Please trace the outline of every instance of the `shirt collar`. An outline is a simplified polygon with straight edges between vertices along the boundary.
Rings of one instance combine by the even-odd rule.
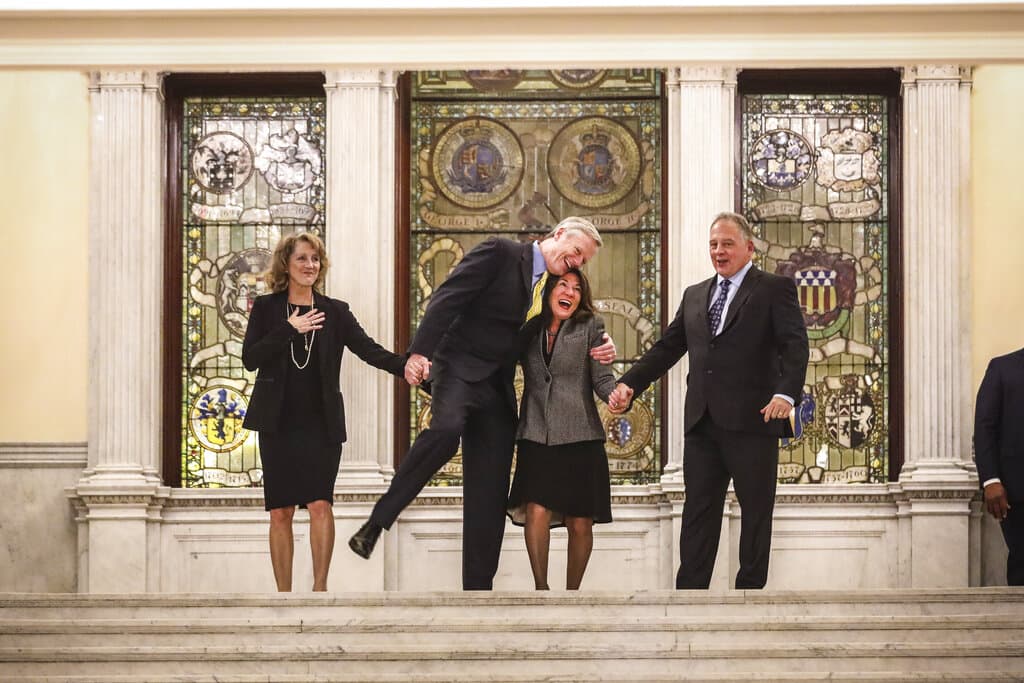
[[[536,282],[547,269],[547,266],[539,245],[539,241],[535,241],[532,243],[533,249],[533,258],[532,271],[533,281]]]
[[[731,277],[725,278],[718,274],[716,281],[716,286],[720,285],[723,280],[727,279],[731,282],[731,291],[737,291],[749,271],[753,265],[753,259],[747,263],[747,264]]]

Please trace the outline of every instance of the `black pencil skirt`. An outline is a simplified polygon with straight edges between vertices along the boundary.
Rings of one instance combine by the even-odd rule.
[[[326,428],[318,425],[319,429],[315,427],[292,428],[280,432],[259,434],[259,448],[264,471],[263,482],[266,510],[294,506],[306,507],[309,502],[323,499],[332,504],[335,481],[339,468],[342,446],[341,442],[332,442],[327,435]]]

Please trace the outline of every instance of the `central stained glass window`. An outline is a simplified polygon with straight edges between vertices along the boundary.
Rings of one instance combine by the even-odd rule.
[[[523,241],[539,239],[567,215],[588,217],[600,231],[605,245],[585,269],[591,282],[596,305],[618,347],[620,360],[613,369],[620,376],[658,337],[661,325],[662,163],[662,75],[648,69],[530,71],[507,69],[490,71],[432,71],[413,74],[410,137],[410,334],[414,334],[432,294],[466,253],[493,234]],[[661,475],[661,385],[645,393],[626,416],[613,416],[597,401],[608,438],[606,445],[612,477],[617,484],[654,481]],[[430,421],[430,398],[416,390],[411,395],[410,443]],[[433,484],[458,484],[461,480],[461,451],[436,477]]]

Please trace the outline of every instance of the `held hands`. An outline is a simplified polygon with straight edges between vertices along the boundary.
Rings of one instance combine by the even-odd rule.
[[[407,382],[413,386],[417,386],[429,378],[431,363],[424,355],[412,353],[405,364],[404,376]]]
[[[984,503],[988,512],[998,521],[1006,519],[1008,511],[1010,507],[1005,487],[999,482],[994,482],[984,487]]]
[[[590,349],[590,355],[593,359],[598,361],[601,365],[608,365],[615,361],[616,355],[616,349],[613,341],[607,333],[604,333],[603,338],[605,343],[599,346]]]
[[[630,404],[634,393],[632,388],[622,383],[618,383],[609,396],[607,402],[610,412],[614,414],[620,414],[626,411]]]
[[[771,400],[766,406],[759,411],[764,417],[765,424],[772,419],[788,419],[793,407],[783,398],[775,396]]]
[[[313,307],[310,311],[303,315],[298,314],[297,307],[287,319],[287,322],[292,325],[299,334],[305,334],[322,328],[325,315],[326,314]]]

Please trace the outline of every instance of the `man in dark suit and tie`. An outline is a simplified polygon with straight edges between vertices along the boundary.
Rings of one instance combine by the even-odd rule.
[[[974,442],[975,460],[984,495],[984,503],[989,513],[1000,522],[1009,553],[1007,563],[1007,585],[1024,586],[1024,348],[1012,353],[991,359],[979,389],[976,400]]]
[[[609,405],[621,412],[656,379],[666,373],[685,353],[690,353],[684,416],[684,453],[683,468],[685,492],[680,541],[680,567],[675,581],[678,589],[707,589],[710,583],[720,535],[722,511],[729,481],[733,480],[742,515],[737,589],[763,588],[767,580],[778,457],[778,438],[793,435],[789,418],[795,398],[800,396],[808,364],[808,341],[794,280],[761,271],[753,266],[754,238],[745,217],[734,213],[720,213],[711,224],[709,245],[716,276],[686,289],[678,312],[660,340],[620,379]]]
[[[386,493],[378,500],[369,519],[348,542],[354,552],[368,559],[383,529],[387,529],[440,468],[456,454],[461,438],[463,453],[463,587],[467,590],[491,590],[500,554],[517,415],[513,383],[514,371],[523,340],[537,330],[525,322],[540,312],[539,302],[548,274],[559,276],[590,261],[601,245],[601,237],[590,221],[572,216],[561,221],[545,239],[529,244],[493,237],[471,250],[433,294],[409,349],[405,375],[412,385],[431,378],[431,424],[417,438],[401,463]],[[610,341],[590,351],[600,362],[613,362],[615,347]]]

